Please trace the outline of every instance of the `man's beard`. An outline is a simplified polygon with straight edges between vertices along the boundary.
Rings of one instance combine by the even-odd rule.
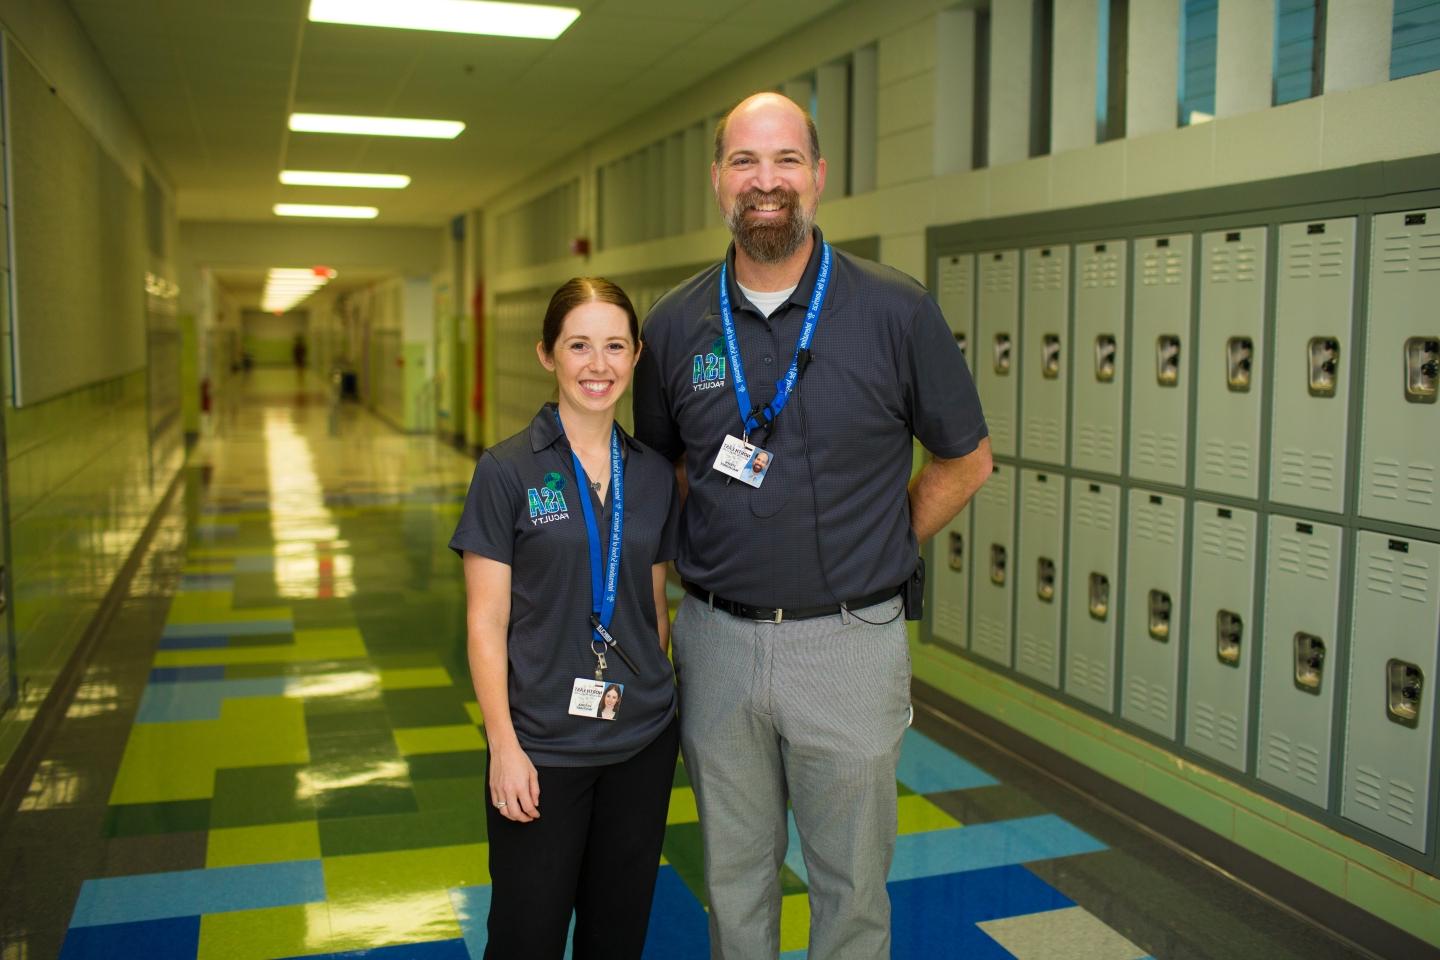
[[[767,264],[781,262],[799,250],[810,235],[814,217],[802,207],[798,194],[789,188],[780,187],[771,191],[752,190],[739,195],[726,216],[726,221],[738,246],[753,260]],[[778,201],[781,209],[788,214],[783,219],[753,221],[746,218],[746,211],[765,200]]]

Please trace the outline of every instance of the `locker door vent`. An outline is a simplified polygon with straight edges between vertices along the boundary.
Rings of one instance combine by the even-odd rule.
[[[1141,505],[1134,510],[1135,534],[1137,538],[1172,546],[1176,541],[1178,533],[1177,519],[1175,515],[1162,509],[1153,509],[1148,505]]]
[[[1377,457],[1370,465],[1370,494],[1379,500],[1398,501],[1403,497],[1406,502],[1428,506],[1435,504],[1436,490],[1436,468],[1430,464],[1424,463],[1403,464],[1393,458]]]
[[[1279,538],[1276,561],[1277,567],[1284,572],[1296,575],[1302,575],[1328,582],[1331,574],[1331,561],[1330,548],[1324,541],[1299,538],[1295,535],[1287,534]]]
[[[1356,804],[1404,824],[1413,825],[1415,821],[1416,796],[1414,787],[1407,782],[1392,780],[1388,781],[1380,771],[1362,764],[1357,764],[1353,769],[1353,786],[1351,797]]]
[[[1217,738],[1221,746],[1232,752],[1238,753],[1241,749],[1239,733],[1240,727],[1238,718],[1234,713],[1222,712],[1219,717],[1217,730],[1218,734]]]
[[[1194,712],[1190,732],[1194,737],[1212,742],[1216,740],[1214,707],[1210,703],[1197,700],[1194,705]]]

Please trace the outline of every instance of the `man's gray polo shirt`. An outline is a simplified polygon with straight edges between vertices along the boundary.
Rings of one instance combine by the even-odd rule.
[[[554,404],[546,404],[527,429],[486,450],[477,463],[461,517],[449,546],[459,554],[468,551],[511,566],[508,692],[512,719],[521,745],[537,766],[591,766],[621,762],[641,751],[663,731],[676,710],[672,665],[658,645],[651,565],[672,560],[677,553],[679,506],[672,463],[622,432],[625,455],[625,513],[617,605],[609,631],[642,672],[637,679],[619,656],[609,655],[605,679],[625,685],[617,720],[610,722],[567,714],[574,678],[593,678],[596,662],[590,646],[591,583],[586,525],[578,496],[591,496],[603,548],[607,549],[612,490],[602,506],[592,489],[578,490],[570,447],[556,421]]]
[[[866,596],[903,583],[914,568],[919,549],[910,525],[907,490],[912,460],[912,435],[939,458],[968,455],[988,433],[970,372],[938,307],[918,283],[897,271],[834,249],[830,285],[811,346],[811,361],[772,430],[751,436],[774,454],[767,478],[758,490],[727,479],[711,468],[726,434],[740,435],[743,426],[727,363],[719,312],[717,263],[681,284],[655,305],[647,320],[634,391],[635,435],[666,457],[685,460],[689,482],[677,568],[682,578],[730,600],[767,607],[821,606]],[[794,293],[767,321],[746,299],[734,281],[734,247],[728,252],[730,296],[744,370],[754,403],[767,403],[790,363],[819,268],[821,236],[817,229],[814,253]]]

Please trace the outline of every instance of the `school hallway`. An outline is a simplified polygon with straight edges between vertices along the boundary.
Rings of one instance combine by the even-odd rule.
[[[447,546],[471,471],[471,458],[429,436],[402,433],[352,403],[332,406],[322,380],[282,369],[257,369],[239,378],[217,405],[212,428],[191,453],[180,487],[159,513],[121,605],[103,635],[12,819],[0,835],[0,958],[265,960],[288,957],[476,958],[483,956],[487,907],[485,738],[466,667],[462,568]],[[1316,960],[1363,955],[1107,811],[937,711],[933,697],[918,703],[915,727],[907,733],[898,777],[900,833],[891,875],[894,957],[1110,960],[1265,957]],[[646,956],[668,960],[708,957],[699,826],[683,766],[677,770]],[[783,881],[782,956],[805,957],[808,916],[804,865],[793,828]]]

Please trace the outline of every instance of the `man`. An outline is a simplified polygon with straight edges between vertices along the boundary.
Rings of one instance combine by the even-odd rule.
[[[917,283],[893,270],[829,248],[812,222],[826,178],[813,121],[787,98],[763,92],[740,103],[718,128],[711,183],[735,241],[726,259],[672,290],[651,312],[635,383],[635,435],[676,462],[683,490],[688,488],[677,567],[687,589],[672,634],[681,697],[682,745],[703,828],[712,957],[740,960],[778,956],[781,866],[789,862],[810,888],[810,960],[889,957],[889,904],[885,884],[896,833],[896,765],[909,711],[910,666],[900,591],[916,567],[918,542],[932,536],[967,502],[991,470],[988,435],[970,374],[938,308]],[[768,467],[758,487],[739,482],[730,453],[744,440],[765,449]],[[907,488],[913,435],[935,456]],[[793,809],[803,859],[787,855],[787,799]],[[763,531],[765,551],[752,548]]]

